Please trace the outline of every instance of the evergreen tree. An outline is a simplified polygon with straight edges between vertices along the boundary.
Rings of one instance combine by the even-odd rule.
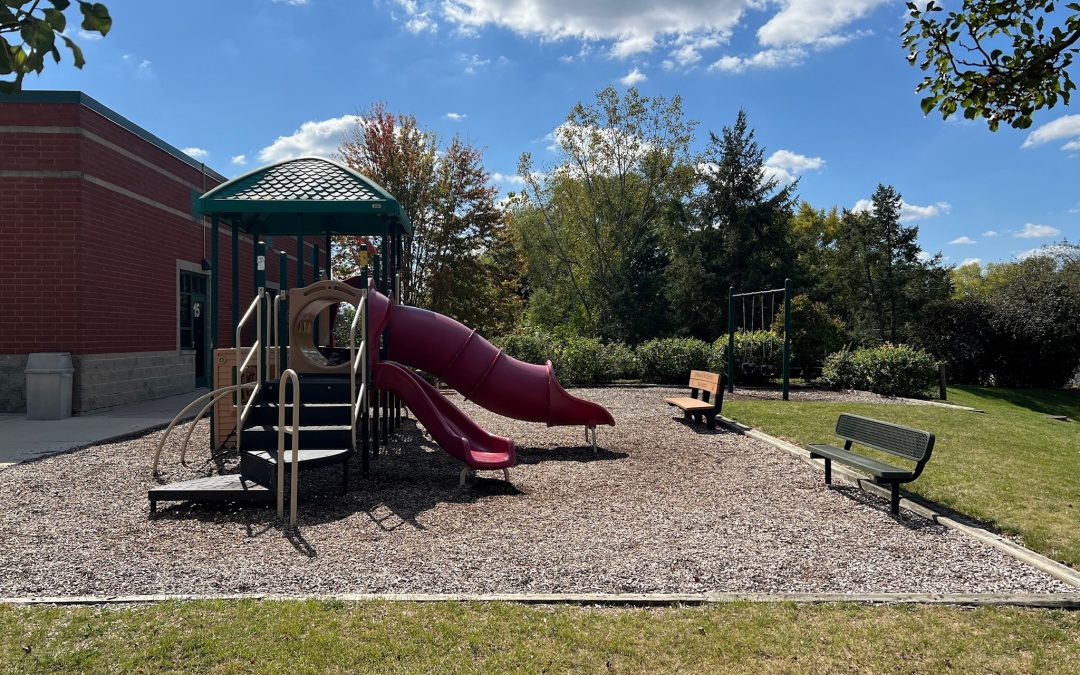
[[[688,333],[706,339],[715,338],[726,330],[726,291],[730,285],[742,292],[780,286],[793,269],[794,253],[789,237],[789,225],[795,200],[795,183],[782,186],[777,178],[768,176],[764,164],[764,149],[759,146],[744,110],[740,110],[734,126],[724,128],[720,137],[710,132],[710,142],[697,171],[700,188],[691,203],[689,213],[678,213],[671,223],[673,261],[668,276],[668,294],[676,322]]]

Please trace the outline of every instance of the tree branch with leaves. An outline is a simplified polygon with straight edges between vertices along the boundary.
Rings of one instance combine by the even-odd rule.
[[[1068,106],[1071,92],[1077,87],[1068,72],[1080,47],[1080,2],[1063,3],[1064,13],[1058,8],[1062,3],[1046,0],[963,0],[960,10],[947,13],[939,2],[907,3],[909,17],[902,35],[909,62],[928,72],[916,89],[917,93],[928,93],[920,102],[925,115],[937,108],[945,120],[960,109],[966,119],[984,118],[992,131],[1002,123],[1021,129],[1031,127],[1033,112],[1054,107],[1059,101]]]
[[[62,60],[57,43],[61,43],[70,51],[75,67],[81,69],[86,62],[81,49],[67,34],[68,20],[65,12],[72,6],[70,0],[2,0],[0,4],[0,93],[8,94],[21,90],[25,76],[31,72],[41,74],[50,56],[56,64]],[[113,20],[104,4],[79,0],[78,4],[82,17],[81,30],[106,36],[111,29]]]

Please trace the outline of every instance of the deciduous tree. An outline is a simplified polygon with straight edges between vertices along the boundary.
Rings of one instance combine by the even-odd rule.
[[[412,223],[413,233],[404,246],[403,302],[441,312],[487,332],[504,330],[508,306],[514,307],[521,302],[513,291],[519,269],[503,255],[506,232],[505,216],[496,203],[497,191],[483,165],[483,151],[456,136],[441,146],[435,132],[422,128],[414,116],[390,113],[383,104],[374,104],[362,117],[342,145],[339,151],[345,163],[379,183],[395,196]],[[338,243],[346,265],[364,242],[345,237]]]

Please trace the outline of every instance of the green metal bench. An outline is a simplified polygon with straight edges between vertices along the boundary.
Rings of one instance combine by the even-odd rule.
[[[827,445],[807,445],[811,458],[822,458],[825,462],[825,483],[831,484],[831,462],[836,461],[869,473],[877,485],[889,484],[891,488],[891,513],[899,514],[899,485],[913,481],[919,477],[931,455],[936,436],[932,433],[860,416],[845,413],[840,415],[836,427],[836,434],[845,441],[843,448]],[[915,467],[911,469],[896,466],[853,452],[851,448],[854,443],[915,462]]]

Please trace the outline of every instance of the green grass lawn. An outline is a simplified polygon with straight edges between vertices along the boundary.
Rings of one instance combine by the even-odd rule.
[[[959,512],[990,523],[1004,531],[1021,535],[1026,546],[1074,567],[1080,567],[1080,423],[1048,420],[1046,414],[1061,414],[1080,420],[1080,391],[1015,390],[973,387],[949,388],[949,402],[986,410],[986,414],[926,406],[824,403],[820,402],[731,401],[724,404],[725,416],[801,445],[813,442],[836,442],[834,430],[839,413],[850,412],[931,431],[937,436],[936,447],[922,477],[904,488]]]
[[[503,603],[385,603],[208,601],[115,608],[0,607],[0,672],[146,672],[179,671],[215,673],[346,672],[838,672],[1013,672],[1080,673],[1080,612],[996,608],[966,609],[949,607],[761,604],[738,603],[699,607],[636,609],[528,606]]]

